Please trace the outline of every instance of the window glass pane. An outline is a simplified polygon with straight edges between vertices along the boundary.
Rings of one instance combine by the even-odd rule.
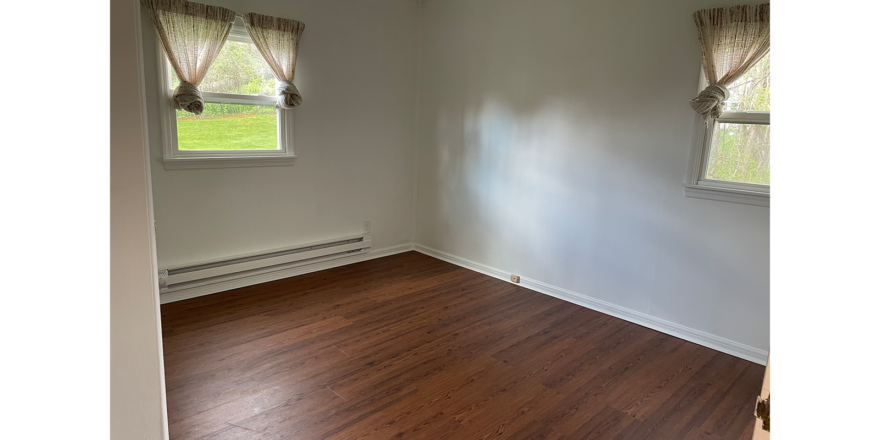
[[[770,185],[770,125],[723,123],[717,123],[713,136],[707,169],[706,177],[710,179],[737,182]]]
[[[268,106],[205,103],[204,112],[198,116],[182,111],[176,111],[177,120],[178,150],[278,150],[276,108]]]
[[[730,92],[730,97],[726,102],[725,111],[770,111],[770,55],[769,53],[751,69],[728,88]]]
[[[217,58],[208,71],[206,76],[199,86],[200,91],[275,96],[275,82],[274,77],[269,67],[253,43],[245,43],[227,40]],[[172,82],[171,89],[177,88],[179,81],[168,63],[169,73]]]

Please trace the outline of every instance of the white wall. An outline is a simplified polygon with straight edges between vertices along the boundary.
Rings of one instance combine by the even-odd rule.
[[[240,13],[252,11],[305,21],[296,81],[305,101],[295,112],[297,162],[293,167],[166,171],[160,164],[154,30],[144,17],[145,63],[160,267],[358,233],[363,219],[372,219],[376,249],[410,241],[762,350],[769,348],[769,209],[683,197],[681,185],[685,179],[694,118],[686,102],[697,93],[699,55],[692,15],[696,9],[730,5],[732,1],[430,0],[420,6],[417,0],[260,0],[213,0]]]
[[[424,4],[420,72],[419,143],[417,153],[417,242],[426,246],[756,348],[767,351],[769,338],[769,209],[683,197],[681,185],[685,179],[694,119],[687,101],[697,93],[700,53],[691,13],[699,9],[734,4],[730,2],[687,0],[654,1],[650,0],[429,0]]]
[[[306,25],[298,57],[296,83],[305,101],[295,111],[295,149],[298,159],[294,166],[166,171],[158,160],[161,156],[154,28],[147,18],[143,18],[146,83],[151,144],[153,188],[157,226],[158,261],[162,267],[361,233],[363,220],[371,219],[374,250],[412,241],[413,178],[412,157],[415,134],[417,82],[417,0],[261,0],[213,0],[209,3],[227,7],[240,13],[255,12],[300,20]]]
[[[111,438],[115,440],[152,440],[167,439],[167,429],[162,351],[159,323],[159,308],[156,261],[152,225],[149,167],[144,124],[144,100],[138,46],[138,0],[112,0],[111,5],[111,151],[111,225],[111,294],[110,298],[111,370]]]

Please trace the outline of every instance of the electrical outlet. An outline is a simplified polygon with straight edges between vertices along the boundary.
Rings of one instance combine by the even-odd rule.
[[[510,277],[511,282],[516,283],[520,283],[520,276],[518,275],[513,275],[513,273]]]
[[[371,222],[370,220],[366,220],[363,222],[364,232],[366,234],[370,234],[371,232]]]

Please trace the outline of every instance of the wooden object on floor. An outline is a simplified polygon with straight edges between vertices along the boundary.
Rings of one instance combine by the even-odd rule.
[[[752,440],[770,440],[770,432],[763,429],[763,420],[759,416],[757,407],[755,413],[757,419],[755,425]],[[768,362],[765,370],[763,382],[759,399],[767,401],[769,406],[770,392],[770,362],[768,358]],[[768,409],[767,413],[768,422],[769,424],[769,408]]]
[[[753,434],[755,400],[760,390],[764,367],[414,252],[401,254],[162,306],[169,427],[172,440],[283,439],[552,439],[661,439],[748,440]]]

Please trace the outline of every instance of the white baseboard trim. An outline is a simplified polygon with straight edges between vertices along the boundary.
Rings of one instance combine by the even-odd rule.
[[[374,250],[340,258],[303,264],[292,267],[283,267],[273,270],[264,271],[260,273],[241,276],[232,275],[216,283],[201,285],[160,294],[160,303],[164,304],[193,298],[277,280],[318,271],[356,263],[414,250],[414,246],[410,243],[401,245]]]
[[[730,340],[616,305],[608,302],[532,279],[521,276],[519,285],[548,295],[667,334],[740,358],[762,365],[766,365],[768,357],[768,352]],[[501,270],[424,246],[416,243],[414,247],[417,252],[478,272],[509,282],[511,272]]]

